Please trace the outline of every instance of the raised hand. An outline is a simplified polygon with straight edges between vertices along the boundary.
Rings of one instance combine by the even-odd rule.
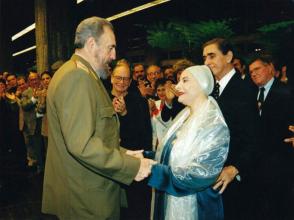
[[[114,110],[118,113],[123,116],[127,114],[127,111],[125,102],[123,97],[122,96],[120,97],[114,97],[112,104],[113,103]]]
[[[166,93],[166,100],[165,100],[167,104],[171,104],[173,99],[176,97],[178,97],[180,95],[178,91],[175,87],[175,84],[166,83],[165,85]]]

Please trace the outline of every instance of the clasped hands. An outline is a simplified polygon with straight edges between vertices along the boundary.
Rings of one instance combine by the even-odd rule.
[[[119,96],[121,97],[114,97],[113,102],[112,102],[115,112],[116,112],[122,116],[125,116],[127,113],[126,105],[124,100],[123,96]]]
[[[143,154],[143,150],[138,150],[134,151],[130,150],[127,150],[126,153],[128,155],[136,157],[140,159],[140,167],[138,172],[134,180],[138,182],[143,180],[148,177],[151,173],[152,165],[156,164],[157,162],[153,160],[145,158],[144,158]]]

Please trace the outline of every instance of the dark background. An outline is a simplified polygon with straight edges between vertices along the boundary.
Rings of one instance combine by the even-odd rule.
[[[148,47],[146,39],[146,26],[162,21],[176,20],[195,21],[199,21],[234,18],[233,27],[233,31],[237,34],[242,35],[246,35],[254,33],[258,27],[271,23],[286,20],[294,19],[294,0],[171,0],[171,1],[116,20],[112,21],[116,32],[118,48],[118,58],[125,57],[129,53],[143,50],[148,54]],[[76,23],[87,17],[92,16],[108,17],[151,1],[141,0],[86,0],[76,6],[76,19],[72,22]],[[34,23],[34,0],[1,0],[8,17],[8,26],[6,31],[12,36],[26,27]],[[12,58],[15,69],[24,70],[35,64],[35,50],[34,50]],[[35,32],[32,31],[12,42],[12,53],[22,50],[31,46],[35,45]],[[138,56],[136,61],[143,60],[143,57]],[[67,40],[73,41],[72,38]]]

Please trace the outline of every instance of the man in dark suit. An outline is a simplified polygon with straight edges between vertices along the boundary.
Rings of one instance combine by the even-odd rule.
[[[249,189],[248,185],[249,175],[253,165],[255,153],[257,146],[257,142],[254,123],[256,116],[255,106],[252,100],[253,95],[248,82],[241,79],[241,74],[237,73],[232,64],[233,56],[233,50],[231,44],[226,40],[221,38],[217,38],[206,42],[203,46],[203,53],[204,63],[210,67],[215,77],[217,83],[213,92],[213,95],[218,103],[223,114],[230,131],[231,140],[230,141],[230,147],[228,157],[224,167],[213,188],[218,189],[219,193],[223,193],[225,219],[231,219],[233,220],[245,218],[247,204],[245,197]]]
[[[257,104],[259,115],[261,142],[261,156],[258,161],[256,169],[256,187],[262,190],[257,190],[256,199],[256,219],[293,219],[293,215],[290,216],[289,208],[293,202],[293,192],[291,199],[291,184],[293,188],[293,170],[294,160],[293,155],[294,151],[292,147],[283,142],[286,137],[290,136],[288,129],[289,125],[293,124],[294,110],[293,102],[294,98],[290,87],[282,83],[274,77],[274,70],[273,61],[270,55],[262,54],[258,54],[251,59],[249,67],[250,73],[252,80],[257,87],[256,91],[255,100],[257,100]]]

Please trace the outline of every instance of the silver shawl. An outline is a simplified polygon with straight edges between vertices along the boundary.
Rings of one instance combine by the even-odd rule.
[[[193,189],[193,183],[197,184],[197,180],[202,180],[207,178],[209,180],[203,188],[209,187],[215,180],[221,171],[227,157],[230,137],[228,129],[218,105],[213,98],[209,97],[205,104],[201,108],[197,115],[193,115],[188,107],[182,110],[174,120],[159,146],[156,154],[156,158],[159,162],[163,147],[168,139],[176,132],[176,137],[173,143],[173,146],[169,160],[169,165],[175,178],[180,181],[189,184]],[[189,196],[177,197],[166,194],[167,199],[166,201],[165,220],[198,220],[197,194],[187,195]]]

